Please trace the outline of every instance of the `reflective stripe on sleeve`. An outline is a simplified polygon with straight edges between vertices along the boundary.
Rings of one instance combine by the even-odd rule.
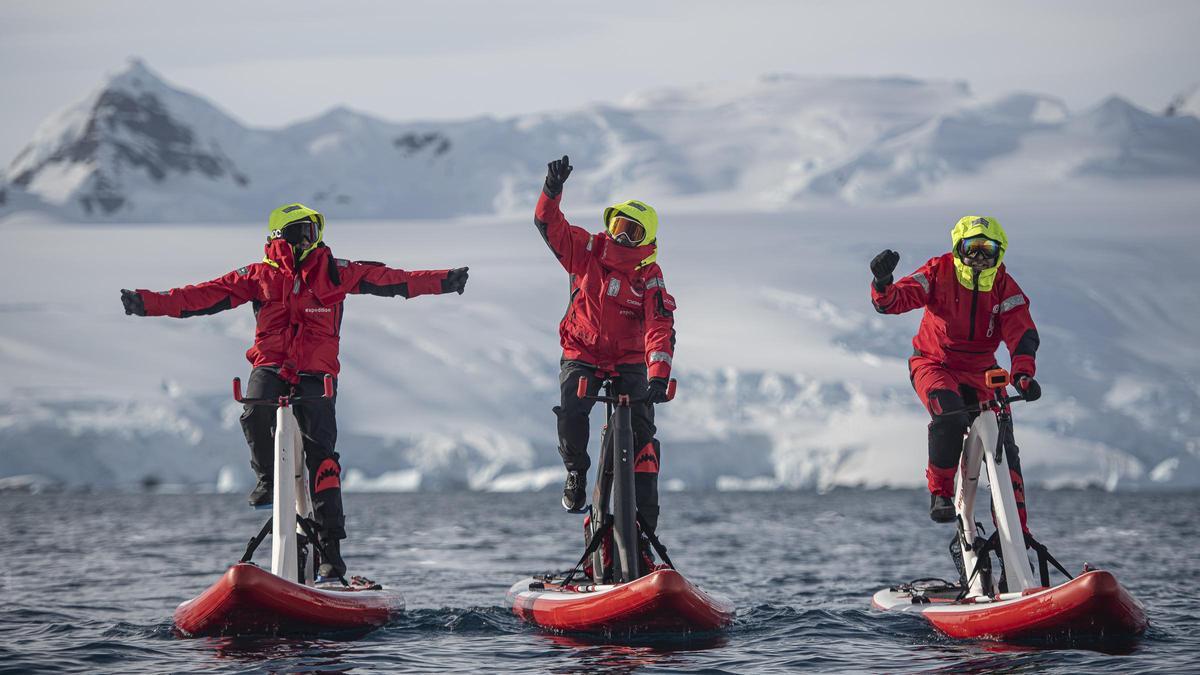
[[[669,367],[672,363],[672,356],[666,352],[656,351],[655,352],[651,352],[648,359],[650,363],[659,362],[666,363]]]
[[[1006,312],[1020,306],[1026,304],[1025,298],[1022,294],[1018,294],[1009,297],[1002,301],[999,307],[1001,313]]]
[[[927,295],[929,292],[929,283],[926,277],[923,273],[916,273],[912,275],[912,278],[918,282]]]
[[[659,288],[663,288],[665,291],[665,283],[661,277],[656,277],[648,280],[645,285],[646,289]]]

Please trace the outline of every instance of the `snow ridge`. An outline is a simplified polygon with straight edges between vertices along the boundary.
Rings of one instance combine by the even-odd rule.
[[[522,196],[537,190],[548,158],[571,153],[577,168],[572,189],[590,203],[605,203],[631,192],[685,198],[718,194],[747,208],[770,209],[829,200],[874,204],[936,193],[998,173],[1043,190],[1086,179],[1162,178],[1193,179],[1200,174],[1200,120],[1189,113],[1195,97],[1181,97],[1164,116],[1144,111],[1116,97],[1075,115],[1054,97],[1021,93],[995,101],[978,100],[962,82],[927,82],[903,78],[807,78],[777,75],[750,82],[633,93],[619,104],[498,119],[392,123],[342,107],[278,130],[250,129],[199,96],[174,88],[136,59],[81,102],[48,120],[0,177],[0,218],[27,211],[67,220],[131,222],[233,221],[259,218],[275,204],[300,200],[339,218],[418,218],[510,213],[521,210]]]

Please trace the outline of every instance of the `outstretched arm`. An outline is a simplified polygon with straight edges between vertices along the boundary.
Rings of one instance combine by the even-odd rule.
[[[347,293],[376,295],[386,297],[400,296],[406,298],[412,298],[422,295],[456,292],[461,294],[465,288],[468,272],[466,267],[449,270],[428,270],[410,271],[389,267],[377,262],[335,260]]]
[[[932,284],[935,277],[933,270],[934,259],[927,262],[912,274],[892,283],[892,273],[900,255],[891,251],[885,251],[873,261],[871,266],[876,279],[871,283],[870,291],[872,302],[877,312],[884,314],[899,314],[926,306],[932,293]]]
[[[207,282],[159,292],[142,289],[134,291],[122,289],[122,300],[126,313],[144,316],[166,316],[181,318],[213,314],[236,307],[248,301],[258,299],[259,285],[253,278],[259,262]]]
[[[591,234],[581,228],[572,226],[561,212],[560,206],[563,184],[572,171],[568,157],[564,155],[563,158],[549,163],[546,181],[535,210],[535,225],[549,248],[567,271],[573,274],[581,274],[585,271],[586,259],[590,252],[593,244]]]

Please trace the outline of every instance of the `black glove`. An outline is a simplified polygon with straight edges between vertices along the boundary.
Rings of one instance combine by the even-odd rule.
[[[146,316],[146,312],[143,299],[138,292],[125,289],[121,289],[121,300],[123,304],[126,315]]]
[[[544,193],[550,197],[556,197],[562,192],[563,186],[573,169],[570,164],[568,155],[564,155],[560,160],[555,160],[548,163],[548,169],[544,187]]]
[[[884,292],[888,286],[893,283],[893,278],[892,274],[896,267],[900,258],[899,253],[888,249],[886,249],[874,257],[870,264],[871,271],[874,276],[874,288],[879,292]]]
[[[1015,386],[1022,394],[1025,401],[1030,402],[1038,400],[1041,396],[1041,388],[1039,383],[1031,376],[1021,373],[1017,373],[1014,378]]]
[[[648,403],[664,403],[668,401],[668,389],[669,383],[667,379],[655,377],[649,380],[646,392],[646,399]]]
[[[442,281],[441,292],[446,293],[456,292],[461,295],[464,291],[468,276],[468,267],[463,267],[450,270]]]

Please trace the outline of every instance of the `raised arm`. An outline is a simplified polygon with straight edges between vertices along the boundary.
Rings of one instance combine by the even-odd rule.
[[[261,263],[254,263],[207,282],[158,292],[142,289],[134,291],[122,289],[122,299],[127,314],[137,314],[143,316],[168,316],[176,318],[185,318],[213,314],[236,307],[248,301],[259,299],[259,285],[255,277]]]
[[[549,248],[567,271],[573,274],[581,274],[585,271],[587,258],[593,245],[592,235],[585,230],[570,224],[560,210],[560,206],[563,184],[573,169],[569,163],[569,158],[564,154],[563,158],[549,163],[546,181],[535,210],[535,225]]]
[[[884,314],[899,314],[926,306],[932,293],[932,284],[935,277],[933,268],[936,258],[928,261],[912,274],[893,283],[892,274],[899,259],[899,254],[893,251],[887,250],[877,256],[871,263],[871,268],[875,278],[871,284],[870,293],[873,304],[877,312]]]

